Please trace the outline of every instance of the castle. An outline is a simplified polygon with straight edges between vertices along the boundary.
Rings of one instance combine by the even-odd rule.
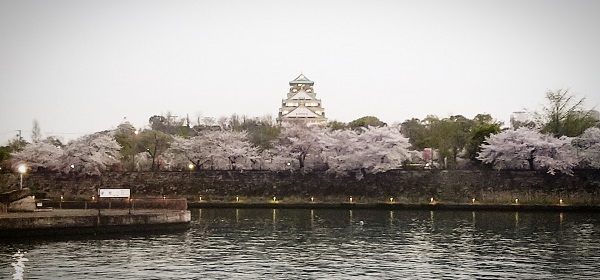
[[[301,73],[297,78],[289,82],[290,89],[287,94],[287,98],[282,100],[281,107],[277,119],[278,123],[296,123],[300,122],[310,124],[323,124],[327,122],[321,100],[316,98],[316,94],[313,88],[314,83]]]

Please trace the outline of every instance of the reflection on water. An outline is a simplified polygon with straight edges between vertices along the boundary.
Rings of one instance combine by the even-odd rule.
[[[14,280],[21,279],[23,279],[25,270],[25,262],[29,261],[28,260],[25,256],[26,255],[19,250],[16,253],[12,255],[13,259],[15,262],[11,264],[14,270],[14,272],[12,276]]]
[[[14,278],[19,279],[201,279],[249,278],[256,279],[340,279],[365,278],[442,279],[600,279],[600,220],[596,214],[441,211],[412,211],[253,209],[194,209],[192,229],[179,233],[82,237],[62,240],[0,241],[0,279]]]

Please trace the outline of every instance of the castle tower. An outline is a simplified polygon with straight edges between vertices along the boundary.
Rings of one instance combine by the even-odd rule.
[[[327,122],[324,111],[321,105],[321,100],[316,98],[316,94],[313,89],[314,82],[310,80],[301,73],[297,78],[289,82],[290,88],[287,94],[287,98],[282,100],[282,104],[277,119],[279,123],[285,122],[292,123],[301,122],[313,124],[323,124]]]

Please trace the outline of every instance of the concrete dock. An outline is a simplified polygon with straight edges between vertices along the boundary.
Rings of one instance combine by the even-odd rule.
[[[98,210],[94,209],[54,209],[46,211],[0,213],[0,238],[20,238],[30,236],[59,236],[69,234],[84,234],[134,232],[138,231],[169,230],[187,228],[191,220],[191,212],[187,210],[171,210],[157,209],[149,210],[107,209]]]

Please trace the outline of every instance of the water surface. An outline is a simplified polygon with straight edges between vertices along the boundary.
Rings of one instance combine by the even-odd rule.
[[[146,234],[71,237],[58,239],[12,240],[0,241],[0,279],[251,279],[538,279],[600,279],[600,220],[596,214],[574,213],[526,213],[504,212],[341,210],[272,209],[192,209],[192,227],[186,231]]]

